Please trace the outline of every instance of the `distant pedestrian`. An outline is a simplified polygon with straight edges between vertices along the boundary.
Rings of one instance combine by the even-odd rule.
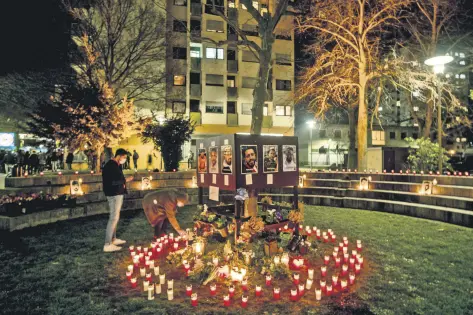
[[[58,170],[59,163],[58,156],[57,152],[53,151],[51,157],[51,159],[52,171],[55,172]]]
[[[132,155],[133,161],[133,165],[136,172],[138,167],[138,162],[139,156],[137,152],[135,151],[137,150],[133,150],[133,157]]]
[[[29,171],[31,174],[35,174],[38,171],[39,167],[39,157],[36,151],[32,151],[31,155],[29,157]]]
[[[190,152],[189,150],[188,161],[188,169],[191,169],[193,165],[194,161],[194,154],[192,150]]]
[[[58,153],[57,158],[58,156],[58,169],[64,169],[64,154],[62,150],[59,150]]]
[[[27,150],[24,154],[23,159],[23,167],[24,171],[29,172],[30,172],[30,168],[31,168],[29,159],[30,155],[30,154]]]
[[[147,164],[147,168],[150,169],[152,168],[153,158],[151,153],[149,154],[148,155]]]
[[[126,158],[125,169],[131,169],[131,163],[130,158],[132,154],[128,151],[127,152]]]
[[[133,180],[132,176],[125,179],[122,169],[123,164],[126,163],[127,151],[123,149],[117,149],[114,157],[105,164],[102,174],[103,186],[103,190],[108,202],[110,214],[106,230],[104,252],[113,252],[121,249],[122,248],[116,245],[121,245],[126,243],[126,241],[116,238],[116,229],[120,217],[120,213],[123,203],[124,196],[127,192],[126,187],[126,182]]]
[[[39,172],[43,172],[45,170],[46,166],[47,158],[46,153],[40,153],[39,156]]]
[[[66,163],[68,167],[68,170],[72,170],[72,165],[74,158],[74,154],[71,152],[70,151],[67,155],[66,159]]]
[[[7,175],[7,176],[11,175],[11,172],[15,164],[15,157],[13,153],[14,152],[8,151],[5,156],[4,161],[5,168],[5,172]]]

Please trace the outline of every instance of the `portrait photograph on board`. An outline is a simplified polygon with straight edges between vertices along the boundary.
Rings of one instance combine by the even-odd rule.
[[[276,145],[263,145],[263,152],[264,156],[263,161],[263,172],[266,173],[274,173],[278,172],[278,146]]]
[[[225,145],[221,147],[222,159],[222,169],[221,173],[226,174],[232,174],[232,162],[233,158],[232,153],[232,146],[230,145]]]
[[[241,145],[240,147],[241,155],[241,159],[242,163],[241,168],[241,173],[244,174],[254,173],[258,173],[257,152],[257,146],[255,145]]]
[[[213,173],[214,174],[219,172],[218,161],[219,157],[218,156],[218,148],[216,147],[210,147],[209,150],[209,173]]]
[[[282,146],[283,156],[283,172],[297,171],[297,167],[296,160],[297,162],[296,155],[297,153],[296,149],[296,145],[284,145]]]
[[[206,149],[199,149],[198,152],[197,168],[199,173],[206,173],[207,171],[207,156]]]

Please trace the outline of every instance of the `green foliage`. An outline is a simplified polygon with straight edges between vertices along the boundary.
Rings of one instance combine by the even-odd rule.
[[[448,162],[449,158],[446,151],[443,147],[439,147],[438,143],[433,143],[430,139],[426,138],[412,139],[414,138],[406,138],[406,141],[410,144],[409,155],[407,159],[409,169],[416,171],[434,171],[438,170],[438,165],[439,155],[442,154],[442,158],[443,168],[452,169],[451,165]]]
[[[180,161],[182,160],[182,145],[186,142],[190,140],[195,128],[195,124],[188,119],[186,119],[179,117],[173,117],[168,119],[163,123],[156,122],[147,126],[145,130],[142,134],[142,139],[143,143],[153,142],[156,149],[160,151],[164,159],[165,171],[169,171],[178,170]]]

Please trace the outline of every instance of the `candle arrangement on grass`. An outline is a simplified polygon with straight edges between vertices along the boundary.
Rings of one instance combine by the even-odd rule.
[[[186,299],[192,307],[203,308],[198,302],[199,297],[207,304],[213,302],[227,308],[250,307],[254,303],[280,302],[291,301],[299,303],[317,303],[327,296],[338,295],[355,289],[363,270],[364,258],[360,252],[365,249],[360,239],[350,241],[345,235],[338,246],[330,242],[324,242],[327,237],[330,241],[335,234],[332,230],[322,231],[316,227],[301,226],[294,229],[288,226],[280,237],[287,242],[277,254],[265,257],[265,253],[258,253],[257,242],[253,244],[238,241],[236,245],[232,245],[229,240],[225,244],[211,243],[204,237],[197,237],[188,229],[186,237],[175,237],[171,234],[156,239],[149,244],[131,245],[126,259],[124,276],[131,291],[150,301],[168,300],[172,304]],[[300,247],[305,246],[306,253],[302,255],[300,250],[289,250],[295,238],[299,239]],[[245,259],[249,252],[265,259]],[[263,291],[268,292],[269,300],[263,296]]]

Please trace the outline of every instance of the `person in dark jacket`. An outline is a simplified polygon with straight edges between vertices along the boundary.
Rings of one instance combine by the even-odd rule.
[[[36,151],[32,151],[31,155],[29,157],[29,172],[33,174],[37,172],[39,168],[39,157]]]
[[[116,238],[116,229],[120,217],[120,213],[123,203],[124,196],[127,192],[126,187],[126,182],[132,181],[133,177],[131,176],[125,179],[122,169],[123,165],[126,161],[127,155],[127,151],[123,149],[117,149],[114,157],[105,164],[102,172],[103,190],[108,202],[110,214],[106,230],[104,252],[113,252],[121,249],[122,248],[116,245],[121,245],[126,243],[126,241]]]
[[[72,165],[74,157],[74,154],[71,152],[69,152],[66,158],[66,163],[68,167],[69,170],[72,170]]]
[[[175,189],[166,189],[148,193],[143,199],[142,203],[144,211],[149,223],[155,228],[155,237],[160,237],[166,234],[166,230],[170,222],[172,226],[180,235],[185,235],[186,233],[180,226],[176,218],[177,207],[182,207],[188,203],[188,195]]]
[[[137,171],[138,162],[139,156],[137,152],[135,151],[137,150],[133,150],[133,157],[132,155],[134,167],[135,171]]]

